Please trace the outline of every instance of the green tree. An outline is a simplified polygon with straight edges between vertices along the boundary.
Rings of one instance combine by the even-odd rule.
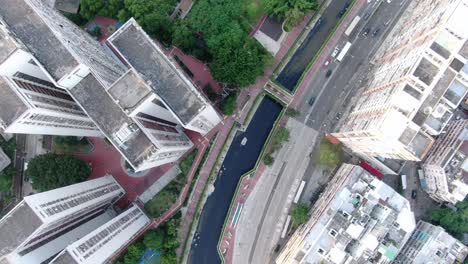
[[[234,30],[223,34],[216,38],[212,38],[211,40],[215,40],[211,44],[214,47],[213,43],[217,43],[215,48],[213,49],[213,61],[211,65],[211,71],[214,78],[220,82],[239,87],[244,87],[254,83],[257,77],[263,74],[263,70],[266,66],[266,62],[268,57],[265,51],[255,40],[251,39],[246,36],[240,35]],[[208,40],[208,45],[210,45],[210,40]]]
[[[15,175],[16,175],[16,171],[13,166],[9,166],[0,172],[0,192],[7,192],[11,190],[12,186],[12,180]]]
[[[303,19],[306,14],[317,10],[318,6],[317,0],[265,0],[266,8],[267,12],[271,15],[274,15],[285,19],[286,21],[287,28],[291,28],[298,24]]]
[[[52,153],[49,153],[37,156],[29,162],[26,173],[33,181],[33,188],[41,192],[73,184],[86,180],[91,171],[90,167],[83,161],[70,155],[59,155]]]
[[[140,243],[136,243],[131,245],[127,248],[127,251],[123,259],[124,264],[133,264],[138,263],[138,261],[141,257],[143,255],[144,251],[143,245]]]
[[[237,94],[232,94],[222,100],[220,106],[222,112],[226,115],[232,115],[235,111],[237,107]]]
[[[159,229],[152,230],[144,234],[143,244],[144,244],[146,248],[148,248],[160,251],[163,247],[165,236],[165,232],[162,230],[158,228]]]
[[[168,15],[160,12],[154,12],[145,16],[142,23],[143,27],[147,33],[158,38],[158,40],[166,44],[171,43],[172,39],[173,22]]]
[[[342,150],[341,145],[336,145],[329,142],[328,140],[324,139],[320,144],[318,151],[316,154],[316,160],[318,164],[327,167],[334,167],[340,164],[342,160],[342,156],[343,154]]]
[[[80,3],[80,9],[79,14],[83,17],[89,21],[90,20],[94,19],[94,18],[101,10],[104,6],[105,6],[103,1],[101,0],[81,0]]]
[[[432,212],[431,216],[431,220],[434,224],[439,225],[445,228],[449,233],[458,238],[462,238],[464,233],[468,233],[468,201],[464,201],[456,204],[456,211],[449,208],[442,208],[436,209]]]
[[[172,40],[172,44],[176,46],[186,53],[192,52],[192,51],[195,47],[195,39],[191,30],[188,25],[187,21],[185,20],[180,20],[176,22],[174,26]]]
[[[300,225],[304,223],[308,220],[309,216],[309,207],[307,204],[303,203],[298,203],[293,209],[291,214],[292,224],[293,228],[297,228]]]
[[[269,153],[265,155],[263,159],[265,165],[269,166],[273,164],[274,160],[274,159],[271,155],[270,153]]]

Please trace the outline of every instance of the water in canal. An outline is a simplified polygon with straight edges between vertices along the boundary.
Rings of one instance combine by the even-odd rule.
[[[199,224],[191,248],[189,259],[189,263],[198,264],[214,264],[221,263],[217,249],[218,242],[227,213],[237,185],[242,175],[250,170],[254,167],[261,150],[274,124],[282,109],[280,104],[268,97],[264,97],[252,119],[246,131],[236,135],[227,153],[221,169],[214,184],[215,188],[214,192],[209,196],[202,211]],[[246,143],[243,139],[247,138]]]
[[[339,21],[351,4],[352,0],[348,0],[344,1],[341,0],[337,1],[332,1],[323,13],[320,22],[317,22],[308,34],[304,41],[275,80],[289,91],[293,91],[299,80],[310,62],[315,56],[320,49]]]

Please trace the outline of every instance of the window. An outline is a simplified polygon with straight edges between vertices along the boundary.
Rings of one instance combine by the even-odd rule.
[[[325,255],[325,250],[321,248],[318,248],[317,251],[317,253],[321,255]]]
[[[337,231],[333,229],[332,228],[329,232],[329,233],[332,237],[336,237],[337,235]]]

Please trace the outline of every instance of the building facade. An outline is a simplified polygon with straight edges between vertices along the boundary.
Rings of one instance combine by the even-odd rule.
[[[0,172],[4,170],[11,162],[10,158],[6,155],[1,147],[0,148]]]
[[[374,68],[370,74],[363,93],[355,107],[338,133],[332,134],[347,147],[367,160],[376,160],[375,157],[393,159],[420,161],[426,156],[434,141],[433,136],[440,134],[453,115],[453,111],[464,98],[468,90],[468,29],[464,26],[468,12],[467,0],[438,0],[434,1],[412,1],[384,42],[375,57]]]
[[[0,113],[0,127],[7,133],[23,133],[80,136],[99,136],[108,138],[132,167],[138,171],[175,161],[194,145],[182,130],[188,129],[205,134],[221,121],[220,117],[206,99],[138,25],[133,19],[127,22],[104,44],[99,43],[45,2],[38,0],[6,0],[0,7],[0,77],[0,105],[7,110]]]
[[[463,263],[468,254],[468,249],[464,244],[447,233],[442,227],[433,225],[423,221],[419,221],[415,230],[395,261],[396,264],[415,264],[438,263],[444,264]]]
[[[292,264],[299,263],[358,263],[391,263],[410,236],[416,225],[413,213],[410,208],[409,202],[390,187],[365,171],[360,167],[348,164],[343,164],[336,173],[311,210],[310,219],[296,230],[276,259],[276,263]]]
[[[0,220],[0,263],[40,263],[44,261],[49,261],[69,244],[88,234],[114,217],[112,205],[126,193],[110,174],[100,178],[24,197],[22,201]]]
[[[431,198],[441,203],[446,202],[454,204],[458,202],[463,201],[468,193],[468,120],[452,121],[447,127],[446,132],[437,139],[422,167],[427,187],[426,191]]]

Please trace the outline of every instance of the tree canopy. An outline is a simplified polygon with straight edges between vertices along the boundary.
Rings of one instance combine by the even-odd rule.
[[[73,184],[86,180],[92,169],[83,161],[70,155],[59,155],[52,153],[48,153],[37,156],[28,163],[28,167],[26,173],[31,179],[33,182],[33,188],[41,192]]]
[[[11,190],[12,186],[12,180],[15,175],[16,175],[16,171],[12,166],[8,166],[8,167],[1,171],[0,174],[0,192],[7,192]]]
[[[309,216],[309,207],[307,204],[303,203],[298,203],[293,209],[291,215],[292,224],[293,228],[297,228],[300,225],[304,223],[308,220]]]
[[[251,84],[255,82],[257,76],[262,74],[265,67],[268,56],[264,48],[255,40],[248,37],[249,27],[245,27],[244,21],[242,19],[242,1],[238,0],[227,1],[213,0],[200,0],[194,6],[190,13],[188,20],[193,30],[203,35],[208,47],[212,54],[213,62],[209,65],[214,78],[220,82],[239,87],[243,87]]]
[[[464,233],[468,233],[468,201],[465,200],[456,204],[456,211],[450,208],[441,208],[433,210],[431,215],[431,219],[434,224],[439,225],[446,229],[449,233],[458,238],[462,238]]]
[[[291,28],[295,26],[300,22],[301,22],[305,15],[313,11],[317,10],[318,6],[319,6],[317,0],[265,0],[267,12],[272,15],[285,19],[287,28]]]

